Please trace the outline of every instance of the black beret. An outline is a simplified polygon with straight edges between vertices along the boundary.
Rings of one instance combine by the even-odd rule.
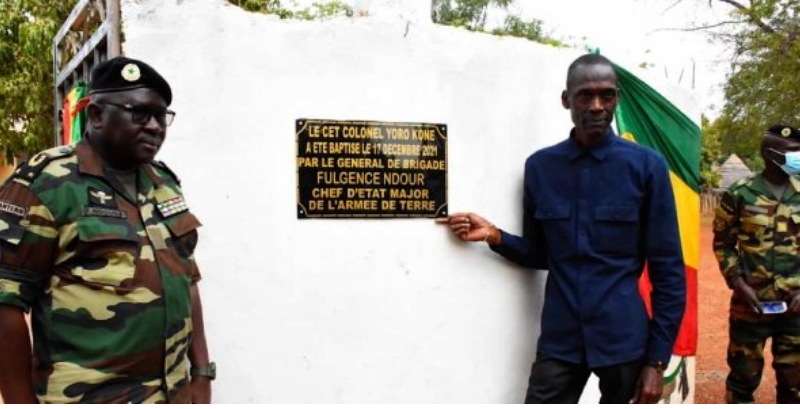
[[[770,127],[767,132],[772,135],[785,138],[790,138],[799,142],[800,142],[800,131],[796,128],[785,125],[778,124]]]
[[[105,92],[115,92],[141,88],[148,88],[152,89],[162,96],[168,106],[172,103],[172,91],[166,80],[154,69],[146,63],[123,56],[119,56],[101,63],[92,70],[89,91],[90,95]]]

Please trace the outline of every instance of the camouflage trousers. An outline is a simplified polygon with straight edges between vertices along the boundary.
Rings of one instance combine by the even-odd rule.
[[[773,367],[776,373],[777,387],[777,403],[800,403],[800,318],[776,317],[765,317],[757,321],[748,321],[732,318],[730,322],[729,341],[727,360],[730,370],[726,383],[726,399],[728,403],[754,403],[754,393],[761,381],[764,364],[764,350],[767,339],[772,338]]]

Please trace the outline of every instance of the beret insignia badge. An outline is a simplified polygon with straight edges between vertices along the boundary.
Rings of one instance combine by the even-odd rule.
[[[121,75],[126,81],[131,82],[135,82],[141,78],[141,73],[139,67],[135,64],[131,63],[124,66],[122,70]]]

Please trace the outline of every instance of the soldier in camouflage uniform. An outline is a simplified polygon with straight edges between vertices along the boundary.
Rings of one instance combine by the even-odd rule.
[[[796,176],[800,169],[800,158],[791,153],[800,151],[800,130],[780,125],[770,128],[762,140],[761,152],[766,168],[762,173],[739,180],[723,195],[714,220],[714,249],[723,275],[728,285],[733,291],[730,308],[730,326],[728,356],[729,372],[726,399],[730,403],[753,403],[753,394],[760,382],[764,365],[763,352],[766,340],[771,337],[777,384],[777,403],[800,403],[800,177]],[[764,314],[760,303],[767,301],[785,301],[789,310],[781,314]]]
[[[168,83],[153,69],[141,61],[120,57],[102,63],[92,73],[88,111],[89,127],[86,138],[74,146],[57,147],[38,154],[18,168],[15,174],[0,188],[0,385],[5,401],[56,403],[85,402],[122,403],[167,402],[172,403],[209,402],[214,367],[208,360],[197,281],[201,278],[193,255],[200,223],[186,207],[178,178],[163,164],[154,160],[175,113],[167,110],[172,98]],[[33,353],[22,312],[31,311]]]

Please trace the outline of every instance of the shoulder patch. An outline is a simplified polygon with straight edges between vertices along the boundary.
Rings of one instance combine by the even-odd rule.
[[[52,160],[69,156],[74,154],[75,150],[73,146],[62,146],[43,151],[33,156],[32,158],[18,166],[13,176],[13,179],[21,180],[30,184],[37,178],[42,171]]]
[[[160,170],[164,171],[168,174],[174,179],[178,186],[182,185],[181,184],[180,178],[162,161],[155,160],[151,163]]]

